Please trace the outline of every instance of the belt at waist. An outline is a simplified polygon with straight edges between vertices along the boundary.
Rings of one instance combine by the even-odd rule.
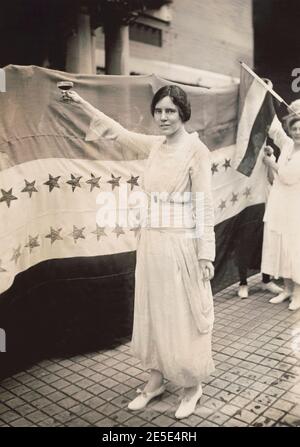
[[[192,207],[190,203],[179,203],[163,202],[159,202],[156,206],[152,206],[147,208],[143,210],[142,216],[141,225],[148,228],[194,228],[195,224]]]

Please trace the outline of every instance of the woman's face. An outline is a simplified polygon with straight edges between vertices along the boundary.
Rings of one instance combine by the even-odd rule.
[[[293,139],[294,143],[299,145],[300,143],[300,120],[298,120],[291,126],[289,130],[291,138]]]
[[[159,127],[163,135],[169,136],[177,132],[183,125],[182,121],[179,114],[178,107],[173,103],[172,99],[168,96],[166,96],[157,103],[154,110],[154,119],[156,123]]]

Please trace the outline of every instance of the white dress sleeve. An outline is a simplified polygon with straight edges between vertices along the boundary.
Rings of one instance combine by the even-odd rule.
[[[278,175],[279,178],[281,182],[289,186],[291,186],[295,185],[300,182],[300,157],[296,155],[288,162],[279,168]]]
[[[211,165],[210,152],[205,145],[201,145],[195,154],[190,172],[192,187],[193,213],[196,220],[201,219],[201,223],[197,222],[198,226],[201,230],[196,239],[197,243],[197,258],[214,261],[215,257],[215,244],[214,221],[214,212],[212,192],[211,181]]]
[[[292,140],[291,139],[284,130],[281,123],[278,118],[276,114],[271,125],[269,129],[268,135],[274,142],[276,146],[280,149],[281,153],[287,148],[290,146]]]
[[[91,120],[90,125],[85,137],[85,141],[93,141],[102,138],[113,141],[119,144],[122,150],[129,149],[138,153],[142,152],[149,155],[150,150],[155,143],[162,141],[163,137],[137,133],[126,129],[122,125],[99,110],[95,109],[95,112]]]

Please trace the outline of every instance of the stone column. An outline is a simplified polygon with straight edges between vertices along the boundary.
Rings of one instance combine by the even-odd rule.
[[[122,25],[117,25],[112,23],[108,24],[104,27],[105,37],[105,68],[106,74],[113,75],[130,75],[129,66],[129,27]]]
[[[68,38],[67,45],[66,68],[67,73],[68,72],[90,74],[96,74],[95,59],[95,46],[93,42],[90,20],[90,15],[84,10],[80,10],[77,16],[77,29],[73,30],[73,34]]]

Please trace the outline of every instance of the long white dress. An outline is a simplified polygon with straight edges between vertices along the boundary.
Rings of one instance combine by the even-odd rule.
[[[269,134],[281,151],[278,161],[279,170],[275,177],[270,193],[264,218],[264,236],[261,271],[265,273],[272,275],[276,278],[282,277],[291,279],[300,284],[300,202],[300,152],[294,150],[294,145],[293,141],[284,131],[279,120],[275,119],[269,131]]]
[[[161,226],[153,225],[151,209],[148,210],[146,225],[142,227],[138,241],[137,252],[134,316],[134,323],[132,339],[132,351],[146,369],[155,369],[161,371],[165,378],[180,386],[187,387],[193,386],[205,379],[214,371],[211,347],[211,338],[214,318],[213,299],[209,282],[202,280],[198,259],[205,259],[213,261],[215,256],[214,220],[211,187],[211,167],[209,151],[199,139],[197,134],[187,134],[183,146],[174,149],[167,146],[165,137],[144,135],[128,131],[99,111],[92,120],[86,139],[90,140],[101,137],[110,138],[122,147],[148,153],[148,158],[142,181],[143,189],[149,196],[154,194],[163,205],[167,205],[171,216],[170,222]],[[201,217],[197,206],[197,193],[204,193],[203,207]],[[199,219],[203,218],[202,234],[195,233],[195,218]],[[189,219],[176,219],[183,208],[190,214]],[[191,192],[185,196],[179,194]],[[164,193],[163,200],[159,194]]]

